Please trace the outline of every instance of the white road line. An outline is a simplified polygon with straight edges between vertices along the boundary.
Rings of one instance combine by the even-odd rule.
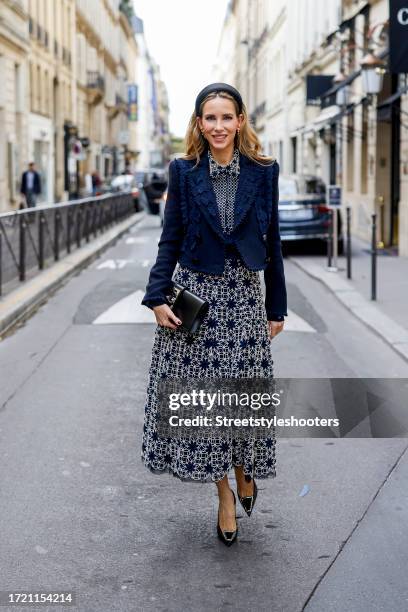
[[[307,321],[289,309],[288,310],[288,316],[285,320],[284,331],[299,332],[316,333],[317,330],[310,325]]]
[[[113,305],[100,315],[93,321],[93,324],[135,323],[156,323],[155,315],[152,310],[141,304],[144,294],[142,290],[138,290],[133,293],[123,298]]]
[[[126,244],[145,244],[147,241],[147,237],[145,236],[137,236],[135,237],[130,237],[126,238],[125,243]]]
[[[106,269],[104,268],[113,269],[119,269],[123,268],[129,263],[134,263],[134,260],[130,259],[109,259],[102,262],[98,265],[97,264],[96,269]]]
[[[133,293],[121,299],[110,307],[93,321],[93,324],[135,323],[149,323],[156,324],[156,320],[153,311],[141,304],[144,294],[142,290],[138,290]],[[285,331],[290,332],[299,332],[316,333],[316,329],[311,326],[302,318],[289,309],[288,316],[285,321]]]

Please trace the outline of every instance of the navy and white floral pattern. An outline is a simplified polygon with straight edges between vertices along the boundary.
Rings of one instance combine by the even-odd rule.
[[[271,428],[269,435],[243,438],[219,436],[161,438],[157,431],[157,394],[159,380],[166,378],[273,378],[273,362],[259,272],[248,270],[237,252],[226,257],[224,273],[219,276],[194,271],[178,264],[173,278],[210,303],[209,311],[198,332],[191,337],[182,329],[173,329],[156,326],[148,383],[141,456],[144,465],[154,473],[168,472],[183,480],[202,481],[219,481],[236,465],[243,465],[244,472],[257,478],[276,477],[276,428]],[[228,232],[234,212],[234,201],[239,173],[239,155],[237,150],[228,166],[221,166],[209,155],[211,181],[215,192],[223,231]]]
[[[227,235],[232,232],[234,225],[234,201],[237,189],[240,170],[239,163],[239,151],[236,147],[231,161],[225,166],[218,164],[212,155],[210,149],[208,149],[209,167],[210,176],[212,180],[212,185],[215,192],[222,229]]]

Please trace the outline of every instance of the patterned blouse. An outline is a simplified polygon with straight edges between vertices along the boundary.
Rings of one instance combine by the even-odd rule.
[[[235,147],[232,160],[225,166],[218,163],[212,156],[210,149],[208,149],[208,153],[210,174],[215,193],[220,215],[221,224],[224,232],[228,234],[232,231],[234,220],[234,203],[239,177],[240,170],[239,161],[239,150]]]

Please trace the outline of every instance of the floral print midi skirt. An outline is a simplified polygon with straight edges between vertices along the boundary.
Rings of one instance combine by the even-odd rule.
[[[172,329],[160,326],[156,327],[148,378],[147,398],[145,408],[141,458],[144,465],[154,473],[169,473],[183,480],[210,482],[220,480],[235,466],[242,465],[245,474],[257,478],[276,477],[276,436],[275,427],[271,427],[264,436],[250,436],[243,439],[231,432],[229,437],[213,435],[189,437],[160,437],[157,426],[158,410],[158,384],[161,379],[168,378],[273,378],[273,362],[259,272],[249,270],[238,256],[225,258],[225,267],[222,275],[217,276],[191,270],[178,264],[173,279],[209,302],[209,310],[197,332],[191,335],[181,329]]]

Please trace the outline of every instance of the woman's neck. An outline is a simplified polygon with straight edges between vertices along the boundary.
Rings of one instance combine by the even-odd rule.
[[[227,148],[229,149],[219,151],[215,151],[210,147],[211,152],[212,156],[217,163],[224,166],[228,165],[231,161],[233,157],[234,151],[234,145],[232,145],[232,147]]]

